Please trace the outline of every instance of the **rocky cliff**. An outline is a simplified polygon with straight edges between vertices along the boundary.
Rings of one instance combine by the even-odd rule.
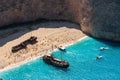
[[[53,19],[62,20],[66,20],[78,23],[81,25],[81,30],[86,33],[98,38],[110,39],[111,40],[120,41],[120,4],[120,0],[0,0],[0,26],[6,25],[14,23],[22,22],[31,21],[35,20],[39,18],[52,20]]]
[[[91,17],[91,21],[88,23],[91,23],[91,26],[88,26],[92,28],[92,30],[91,35],[95,36],[95,37],[108,39],[118,41],[120,41],[120,0],[98,0],[100,1],[96,0],[91,0],[90,4],[91,3],[92,12]],[[88,27],[87,25],[86,29]]]

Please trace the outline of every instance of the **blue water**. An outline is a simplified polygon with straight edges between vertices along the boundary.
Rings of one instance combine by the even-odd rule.
[[[12,69],[11,70],[0,73],[0,77],[4,79],[5,80],[120,80],[120,44],[116,43],[112,43],[105,41],[96,40],[92,38],[87,38],[79,42],[75,43],[75,44],[68,47],[67,46],[67,51],[66,53],[62,53],[62,58],[70,63],[70,67],[68,69],[64,69],[56,68],[52,66],[48,65],[43,62],[42,58],[38,59],[34,61],[32,61],[19,67]],[[60,58],[61,54],[60,54],[61,52],[60,51],[56,51],[54,55],[55,56],[58,58]],[[99,48],[103,46],[106,47],[110,48],[108,50],[100,51]],[[94,58],[98,55],[102,55],[104,57],[101,59],[97,60]]]

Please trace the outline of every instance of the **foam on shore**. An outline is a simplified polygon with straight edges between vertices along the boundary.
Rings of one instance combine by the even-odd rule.
[[[42,55],[38,56],[26,59],[26,60],[18,63],[12,64],[8,66],[3,69],[0,69],[0,72],[2,72],[15,68],[25,64],[29,62],[37,59],[43,56],[45,54],[40,54]],[[88,37],[89,36],[85,36],[81,38],[75,42],[70,44],[65,44],[61,46],[67,47],[74,44],[75,43],[80,41]],[[56,49],[52,50],[54,51],[58,50]],[[50,53],[52,53],[51,51]]]
[[[20,65],[24,64],[32,60],[34,60],[44,55],[45,54],[51,53],[53,50],[51,48],[52,44],[54,47],[54,51],[58,49],[56,48],[60,46],[66,46],[64,47],[74,44],[76,42],[81,40],[86,35],[81,32],[83,31],[80,31],[80,26],[76,24],[69,22],[50,21],[48,22],[35,24],[30,26],[24,25],[25,26],[20,26],[15,28],[11,28],[7,30],[0,31],[0,35],[3,35],[0,38],[0,68],[0,72],[5,71],[12,68],[17,67]],[[12,47],[17,45],[26,40],[30,38],[32,36],[38,37],[37,38],[38,43],[37,43],[33,45],[27,45],[27,49],[23,49],[15,53],[14,53],[11,51]]]

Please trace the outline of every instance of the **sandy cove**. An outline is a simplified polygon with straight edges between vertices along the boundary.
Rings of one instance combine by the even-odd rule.
[[[4,38],[0,39],[0,43],[1,42],[8,40],[13,37],[17,37],[15,36],[19,37],[13,40],[9,41],[0,47],[0,72],[3,71],[7,70],[20,65],[21,64],[23,64],[31,60],[33,60],[51,52],[52,50],[52,44],[54,49],[58,49],[56,48],[60,46],[65,46],[76,42],[77,41],[82,39],[85,38],[85,34],[82,33],[79,29],[73,28],[69,28],[69,24],[70,26],[71,25],[74,27],[79,27],[78,25],[71,23],[67,23],[68,25],[64,26],[63,23],[57,23],[50,22],[46,23],[45,22],[43,26],[43,24],[42,22],[42,27],[41,28],[41,24],[35,25],[31,27],[35,27],[33,28],[37,27],[35,26],[39,27],[39,28],[28,31],[28,29],[18,32],[11,34],[8,36]],[[30,38],[31,36],[35,36],[37,37],[37,41],[39,41],[35,44],[33,45],[29,45],[28,44],[27,49],[23,49],[15,53],[12,53],[11,50],[12,47],[17,45],[26,40]],[[50,27],[43,28],[45,27],[43,27],[45,25],[46,26],[52,26],[52,28]],[[59,27],[54,27],[55,25],[59,25]],[[20,33],[24,33],[23,35],[19,36],[19,34],[22,34]],[[19,28],[20,27],[16,28],[19,29]],[[10,31],[5,31],[8,32]],[[13,30],[14,32],[14,29]]]

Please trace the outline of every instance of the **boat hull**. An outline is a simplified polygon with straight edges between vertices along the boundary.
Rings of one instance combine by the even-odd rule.
[[[64,68],[68,68],[69,67],[69,63],[64,61],[60,60],[57,59],[52,56],[45,55],[44,57],[43,55],[43,61],[46,63],[50,65],[52,65],[56,67]]]
[[[64,51],[65,53],[66,49],[65,48],[61,49],[63,48],[58,48],[60,51]]]

